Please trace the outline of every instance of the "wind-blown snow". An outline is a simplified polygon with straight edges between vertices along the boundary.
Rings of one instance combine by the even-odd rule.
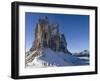
[[[27,66],[40,67],[45,67],[56,66],[54,67],[59,66],[69,66],[82,65],[86,65],[90,64],[86,61],[88,60],[78,58],[78,57],[68,54],[66,54],[62,52],[55,52],[53,51],[49,48],[44,48],[42,52],[39,56],[36,56],[32,62],[27,63]]]

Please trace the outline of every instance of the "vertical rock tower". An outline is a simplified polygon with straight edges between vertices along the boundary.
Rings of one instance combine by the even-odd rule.
[[[59,24],[55,23],[56,24],[49,24],[48,18],[46,15],[44,19],[39,19],[37,23],[36,22],[35,35],[35,41],[34,39],[33,44],[30,50],[31,51],[33,51],[37,49],[46,48],[50,48],[54,51],[61,51],[62,52],[72,54],[68,51],[67,46],[67,44],[64,34],[60,34],[59,29]]]

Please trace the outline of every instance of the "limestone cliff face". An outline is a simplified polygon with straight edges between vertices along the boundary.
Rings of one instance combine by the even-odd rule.
[[[59,25],[57,24],[49,24],[47,15],[44,19],[39,19],[37,23],[36,22],[35,35],[35,41],[34,39],[33,44],[30,50],[31,51],[32,51],[43,48],[50,48],[55,51],[61,51],[65,53],[69,53],[72,54],[68,51],[67,47],[67,44],[64,34],[60,34],[59,31]]]

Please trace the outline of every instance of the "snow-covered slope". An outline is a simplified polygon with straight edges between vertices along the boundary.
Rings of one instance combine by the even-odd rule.
[[[84,51],[77,53],[73,53],[73,55],[81,59],[87,60],[88,63],[89,61],[89,56],[90,58],[89,53],[89,51],[88,50],[84,50]]]
[[[53,51],[49,48],[45,48],[41,51],[43,52],[39,52],[39,51],[36,53],[42,53],[40,54],[36,54],[39,56],[33,57],[35,58],[31,60],[33,61],[31,61],[26,64],[28,68],[29,67],[47,67],[54,66],[52,67],[56,66],[54,67],[59,66],[68,66],[83,65],[87,65],[88,64],[87,60],[85,60],[78,58],[75,56],[68,54],[66,54],[62,52],[55,52]],[[31,53],[27,58],[33,55]]]

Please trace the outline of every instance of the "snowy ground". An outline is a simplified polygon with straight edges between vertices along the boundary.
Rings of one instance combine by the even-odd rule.
[[[35,57],[32,61],[27,63],[26,66],[28,68],[32,68],[36,67],[34,68],[41,67],[51,67],[66,66],[71,66],[84,65],[88,65],[89,63],[88,57],[86,60],[86,57],[82,58],[83,57],[78,57],[68,54],[66,54],[62,52],[55,52],[50,49],[50,48],[46,48],[41,51],[43,52],[37,52],[42,54],[37,54],[39,55]],[[30,54],[27,58],[33,55]]]

